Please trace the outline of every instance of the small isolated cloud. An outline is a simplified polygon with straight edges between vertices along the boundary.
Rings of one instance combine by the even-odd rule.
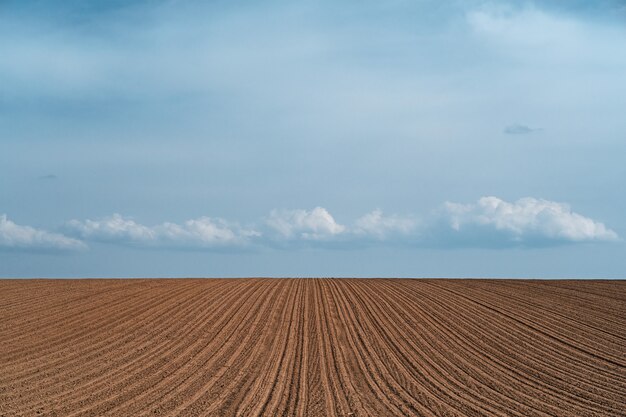
[[[53,233],[28,226],[19,225],[9,220],[5,214],[0,215],[0,250],[46,251],[68,251],[81,250],[86,248],[85,244],[79,240],[62,235],[63,234]]]
[[[515,124],[505,127],[504,132],[505,134],[516,135],[520,135],[529,134],[543,130],[540,128],[532,128],[528,126],[519,124]]]
[[[43,180],[54,180],[58,179],[58,176],[54,174],[48,174],[40,176],[39,175],[38,179]]]
[[[617,234],[602,223],[573,212],[567,204],[532,198],[523,198],[512,203],[491,196],[479,199],[477,203],[470,204],[446,203],[442,214],[443,222],[443,229],[438,229],[443,239],[452,244],[472,246],[537,246],[567,243],[615,241],[619,239]]]
[[[272,210],[269,217],[266,219],[266,223],[281,239],[300,239],[316,241],[328,240],[343,234],[348,229],[343,225],[337,223],[331,214],[325,208],[317,207],[309,211],[300,209],[294,210]]]
[[[385,216],[382,211],[377,209],[357,219],[351,232],[357,237],[361,237],[368,236],[380,240],[384,240],[409,236],[415,232],[418,224],[414,218],[402,217],[395,215]]]
[[[219,218],[201,217],[197,219],[189,220],[181,224],[167,222],[151,227],[140,224],[119,214],[97,220],[73,220],[67,223],[66,230],[86,240],[115,243],[122,243],[142,247],[171,247],[204,248],[234,247],[245,246],[252,239],[261,235],[260,233],[250,229],[245,229],[238,225]]]

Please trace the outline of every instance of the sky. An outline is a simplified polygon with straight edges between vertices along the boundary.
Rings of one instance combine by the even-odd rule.
[[[0,0],[0,277],[209,277],[276,276],[626,278],[626,46],[626,1],[616,1],[330,1],[29,1]]]

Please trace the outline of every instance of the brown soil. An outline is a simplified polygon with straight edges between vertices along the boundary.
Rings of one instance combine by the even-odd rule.
[[[145,280],[0,280],[0,416],[355,416],[626,416],[626,281],[423,280],[343,279],[254,279]]]

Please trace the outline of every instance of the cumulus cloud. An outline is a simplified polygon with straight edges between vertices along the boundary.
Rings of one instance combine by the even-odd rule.
[[[286,239],[323,240],[327,240],[340,235],[347,230],[345,226],[337,223],[331,214],[325,208],[317,207],[309,211],[301,209],[291,210],[272,210],[269,217],[266,220],[266,224],[280,237]]]
[[[97,220],[73,220],[67,223],[66,230],[84,239],[105,242],[130,244],[134,246],[208,248],[245,246],[251,239],[261,236],[256,230],[242,228],[239,224],[217,218],[203,217],[186,221],[181,224],[167,222],[153,226],[146,226],[119,214]]]
[[[85,249],[86,245],[79,240],[62,235],[63,234],[53,233],[28,226],[19,225],[9,220],[5,214],[0,215],[0,250],[48,251],[71,251]]]
[[[512,135],[521,135],[528,134],[542,130],[539,128],[532,128],[528,126],[519,124],[508,125],[504,130],[504,133]]]
[[[619,239],[617,234],[602,223],[574,212],[567,204],[535,198],[523,198],[512,203],[492,196],[480,198],[476,203],[469,204],[445,203],[442,215],[444,229],[441,235],[452,243],[480,246],[535,245],[588,242],[615,241]]]

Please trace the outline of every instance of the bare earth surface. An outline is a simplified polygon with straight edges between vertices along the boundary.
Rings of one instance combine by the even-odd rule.
[[[410,280],[330,279],[251,279],[146,280],[0,280],[0,416],[176,416],[604,416],[626,416],[626,281]]]

